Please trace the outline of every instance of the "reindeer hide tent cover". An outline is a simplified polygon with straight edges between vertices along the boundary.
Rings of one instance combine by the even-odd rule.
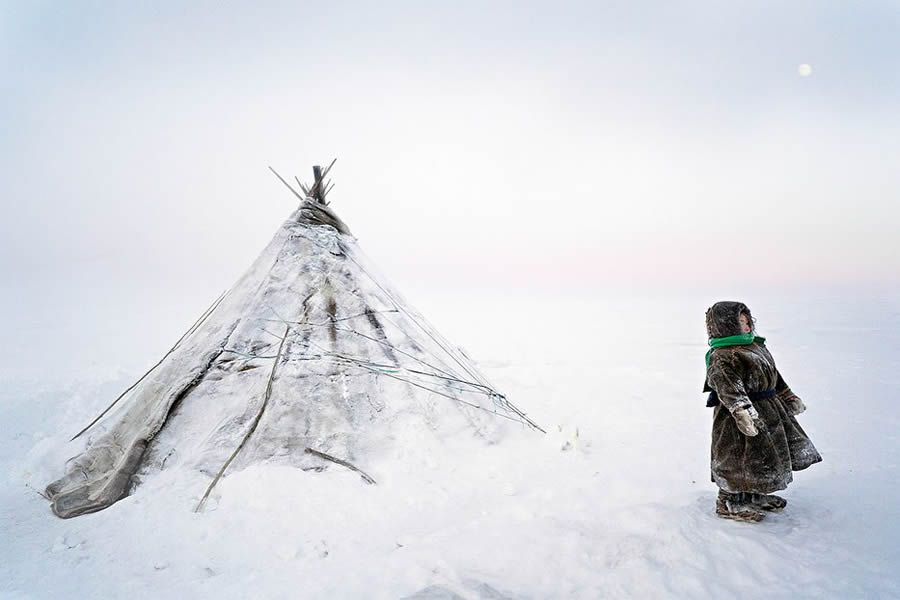
[[[302,187],[301,203],[250,268],[229,292],[212,305],[162,360],[82,432],[89,438],[85,450],[67,463],[66,475],[46,487],[55,515],[66,518],[102,510],[130,493],[137,483],[163,469],[179,467],[198,470],[198,495],[206,488],[201,505],[220,476],[260,461],[276,461],[318,471],[332,463],[369,468],[409,426],[453,433],[467,431],[490,441],[498,439],[502,423],[511,422],[540,429],[493,387],[461,351],[447,342],[371,268],[346,226],[325,203],[319,170],[312,188]]]

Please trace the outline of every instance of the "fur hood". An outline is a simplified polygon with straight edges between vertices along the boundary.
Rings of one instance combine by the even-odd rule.
[[[752,331],[755,331],[755,321],[752,316],[749,308],[744,303],[733,301],[719,301],[706,310],[706,324],[708,336],[711,338],[725,337],[742,334],[739,319],[740,313],[746,313],[750,319]]]

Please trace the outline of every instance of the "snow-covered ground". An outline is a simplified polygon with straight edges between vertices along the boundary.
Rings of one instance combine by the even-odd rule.
[[[166,472],[107,510],[70,520],[57,519],[37,491],[63,473],[64,461],[82,448],[65,442],[162,353],[190,320],[167,327],[165,307],[130,321],[127,298],[109,302],[114,311],[72,298],[67,312],[14,305],[15,299],[0,300],[4,314],[20,315],[6,323],[0,363],[0,598],[400,598],[416,594],[422,598],[881,598],[900,597],[900,410],[900,299],[870,295],[728,294],[750,305],[785,378],[810,408],[800,419],[825,461],[798,475],[786,494],[790,506],[758,526],[724,521],[713,516],[714,490],[707,473],[710,415],[701,392],[705,343],[703,312],[717,297],[662,294],[498,297],[468,294],[428,298],[407,291],[407,296],[450,340],[462,345],[500,389],[550,432],[545,436],[517,430],[496,446],[466,439],[422,439],[422,447],[399,458],[394,469],[370,472],[379,485],[367,487],[355,473],[336,468],[317,473],[270,465],[253,466],[222,479],[205,512],[192,512],[200,493],[196,473]],[[198,313],[212,298],[191,302]]]

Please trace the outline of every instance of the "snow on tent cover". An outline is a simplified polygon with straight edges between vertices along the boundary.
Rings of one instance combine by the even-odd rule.
[[[316,472],[335,464],[356,470],[367,483],[375,482],[365,470],[390,453],[390,447],[409,428],[426,428],[446,435],[471,434],[491,442],[499,440],[505,422],[544,431],[496,390],[460,350],[449,343],[371,267],[346,225],[327,204],[326,170],[314,167],[315,183],[308,187],[297,180],[303,195],[279,177],[302,202],[245,274],[205,312],[160,361],[72,439],[88,437],[85,450],[67,462],[66,474],[45,489],[55,515],[67,518],[101,510],[133,492],[139,483],[166,468],[189,468],[198,473],[199,511],[220,477],[260,461],[276,461]]]

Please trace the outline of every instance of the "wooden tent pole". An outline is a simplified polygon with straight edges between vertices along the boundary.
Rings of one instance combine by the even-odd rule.
[[[322,167],[318,165],[312,167],[315,181],[312,189],[315,199],[320,203],[324,202],[323,185],[322,179],[323,179]]]

